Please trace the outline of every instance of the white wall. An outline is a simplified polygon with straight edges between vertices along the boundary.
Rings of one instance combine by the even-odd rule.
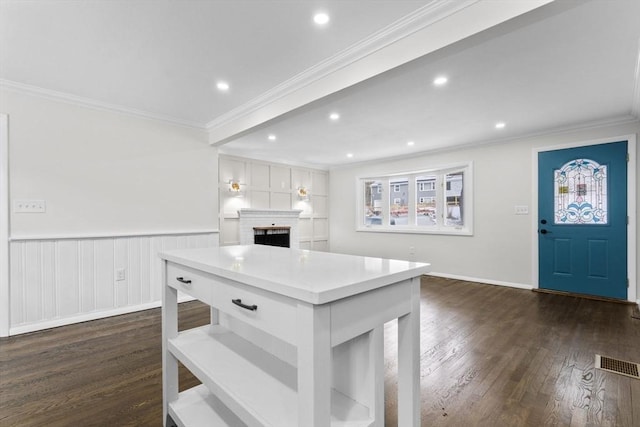
[[[10,175],[10,194],[12,199],[45,199],[46,214],[11,214],[11,234],[16,236],[111,233],[216,228],[217,218],[216,180],[217,176],[217,151],[208,146],[206,134],[202,131],[129,116],[117,113],[96,110],[4,90],[1,94],[0,111],[9,113]]]
[[[161,285],[156,269],[157,251],[164,248],[212,246],[218,244],[217,150],[209,146],[204,131],[104,110],[89,108],[62,101],[42,98],[32,94],[3,90],[0,94],[0,112],[9,114],[9,175],[11,200],[37,199],[46,201],[46,213],[10,213],[10,268],[11,334],[158,305]],[[126,279],[116,281],[114,274],[118,268],[126,268]],[[1,301],[2,310],[8,301]]]
[[[336,252],[415,260],[432,263],[432,272],[491,283],[504,284],[526,288],[535,287],[532,281],[534,240],[537,236],[533,228],[537,215],[533,209],[536,196],[533,192],[533,175],[532,167],[535,148],[640,133],[640,125],[637,121],[629,124],[598,127],[552,135],[534,137],[497,144],[465,148],[404,159],[332,169],[330,173],[330,246],[332,252]],[[355,199],[356,181],[357,177],[402,171],[407,171],[473,160],[474,174],[474,236],[398,234],[355,231],[356,207],[344,209],[345,201]],[[514,215],[515,205],[529,205],[530,215]],[[415,246],[415,256],[410,256],[409,249]],[[636,219],[635,210],[629,215]],[[640,187],[636,182],[636,193]]]

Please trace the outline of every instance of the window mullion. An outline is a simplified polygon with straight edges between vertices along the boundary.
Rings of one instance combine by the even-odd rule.
[[[387,178],[381,178],[381,185],[383,190],[382,193],[381,214],[382,218],[382,226],[386,228],[389,224],[390,218],[390,205],[389,201],[393,190],[390,186],[390,180]]]
[[[417,202],[416,204],[417,193],[417,189],[416,176],[408,176],[408,190],[407,194],[408,200],[408,226],[417,226],[416,216]]]
[[[441,228],[444,224],[444,213],[446,209],[446,200],[444,188],[444,175],[439,173],[436,177],[436,227]]]

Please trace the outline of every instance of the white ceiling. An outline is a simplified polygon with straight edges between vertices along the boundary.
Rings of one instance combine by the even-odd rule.
[[[557,1],[351,86],[288,112],[283,108],[232,133],[219,148],[222,153],[324,168],[350,163],[409,155],[419,152],[510,138],[601,121],[638,118],[640,106],[639,28],[640,0],[565,1]],[[401,19],[433,5],[442,6],[443,1],[268,1],[182,1],[170,0],[26,1],[0,0],[0,83],[5,87],[59,95],[211,130],[218,121],[250,106],[267,93],[277,102],[278,88],[342,53],[399,23]],[[332,16],[329,26],[320,29],[310,21],[314,11],[325,10]],[[433,77],[445,73],[450,80],[445,87],[433,87]],[[229,81],[232,89],[222,94],[214,88],[218,79]],[[329,121],[329,112],[341,113],[338,121]],[[507,123],[499,132],[493,126],[499,120]],[[278,136],[274,142],[267,139],[269,133]]]

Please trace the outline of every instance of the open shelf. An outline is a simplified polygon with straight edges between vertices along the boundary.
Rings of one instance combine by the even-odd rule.
[[[177,338],[169,340],[169,351],[195,375],[206,387],[200,386],[190,394],[181,393],[178,401],[170,403],[170,409],[180,406],[184,400],[184,407],[190,406],[192,412],[196,413],[196,406],[205,408],[199,410],[215,412],[215,401],[210,400],[207,393],[214,393],[223,405],[223,409],[228,409],[234,413],[245,423],[250,425],[279,426],[298,426],[298,412],[297,373],[296,368],[219,325],[207,326],[180,332]],[[331,420],[332,426],[366,427],[371,425],[373,421],[369,415],[369,408],[334,390],[331,401],[332,413]]]
[[[213,425],[223,427],[244,427],[246,425],[209,391],[205,385],[198,385],[179,394],[178,400],[169,404],[168,410],[170,415],[174,421],[179,427]]]

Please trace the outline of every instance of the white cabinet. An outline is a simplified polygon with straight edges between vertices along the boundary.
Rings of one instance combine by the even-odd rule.
[[[162,253],[164,282],[163,309],[163,397],[165,422],[173,421],[177,426],[355,426],[382,426],[384,421],[383,323],[399,317],[398,380],[400,426],[420,426],[419,367],[419,276],[428,271],[428,264],[342,255],[256,245],[174,251]],[[177,333],[177,290],[189,294],[211,306],[211,325]],[[178,362],[182,363],[202,382],[200,386],[178,393]]]

